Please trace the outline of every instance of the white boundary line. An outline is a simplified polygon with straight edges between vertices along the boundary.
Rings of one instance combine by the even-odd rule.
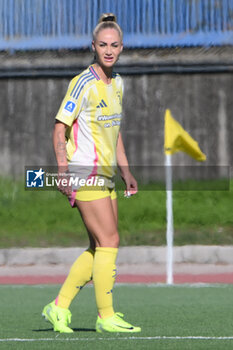
[[[133,287],[131,288],[137,287],[158,288],[224,288],[233,287],[233,284],[217,283],[202,283],[196,282],[198,283],[190,283],[178,284],[168,285],[165,283],[116,283],[113,288],[126,287]],[[37,288],[41,289],[48,288],[53,288],[57,286],[57,285],[50,284],[28,285],[16,285],[10,284],[8,285],[4,284],[0,284],[0,288],[10,288],[15,289],[20,288],[18,289],[27,288]],[[85,289],[88,288],[93,288],[93,285],[85,285]]]
[[[30,338],[9,338],[1,339],[0,337],[0,342],[25,342],[56,341],[71,341],[69,342],[78,341],[94,341],[101,340],[99,341],[105,340],[109,341],[110,340],[114,341],[117,340],[233,340],[233,336],[212,337],[210,336],[159,336],[155,336],[153,337],[113,337],[109,338],[109,337],[104,338],[100,337],[96,338],[95,337],[91,338],[57,338],[59,337],[51,338]]]

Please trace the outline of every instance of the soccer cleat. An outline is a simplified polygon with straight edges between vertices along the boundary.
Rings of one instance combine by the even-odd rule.
[[[71,312],[67,309],[62,308],[55,305],[55,301],[54,301],[49,304],[45,306],[42,312],[42,316],[53,325],[54,331],[56,331],[62,333],[73,333],[73,330],[67,325],[71,323]]]
[[[135,327],[122,319],[124,315],[121,313],[115,313],[114,315],[108,318],[104,319],[100,318],[99,316],[97,317],[96,326],[96,330],[98,333],[107,332],[140,332],[142,328],[138,327]]]

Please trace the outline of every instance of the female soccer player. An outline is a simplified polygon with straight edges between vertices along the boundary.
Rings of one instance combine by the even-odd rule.
[[[76,295],[92,278],[94,285],[98,315],[96,323],[96,332],[141,332],[140,327],[135,327],[123,320],[123,314],[115,313],[113,308],[112,291],[116,275],[115,263],[118,251],[119,237],[117,226],[118,217],[117,208],[117,199],[113,180],[116,164],[120,169],[121,175],[126,185],[126,190],[130,195],[137,193],[137,183],[130,171],[120,131],[120,125],[122,114],[122,100],[123,88],[121,76],[113,73],[113,67],[123,49],[122,38],[122,32],[113,14],[103,14],[93,32],[92,48],[95,54],[95,63],[73,79],[70,84],[66,95],[57,114],[53,137],[54,148],[58,166],[58,172],[61,178],[72,176],[64,174],[69,171],[76,174],[76,178],[82,176],[86,181],[94,179],[92,186],[88,188],[87,181],[83,187],[76,183],[75,186],[59,186],[59,190],[68,197],[72,207],[77,207],[86,226],[90,241],[90,246],[74,263],[67,278],[54,301],[44,307],[42,315],[53,324],[54,331],[69,333],[74,332],[69,326],[71,319],[69,306]]]

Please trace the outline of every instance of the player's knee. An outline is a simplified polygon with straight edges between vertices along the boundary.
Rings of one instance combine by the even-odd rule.
[[[103,247],[107,247],[118,248],[119,246],[119,234],[117,230],[115,230],[113,231],[104,233],[106,234],[102,236],[100,240],[99,245]]]
[[[120,239],[119,238],[119,234],[117,230],[114,235],[113,235],[111,240],[114,247],[114,248],[118,248],[119,247],[119,243]]]

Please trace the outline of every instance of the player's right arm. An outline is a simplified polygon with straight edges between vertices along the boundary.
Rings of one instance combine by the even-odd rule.
[[[68,89],[56,116],[56,122],[54,127],[53,136],[53,144],[57,162],[58,170],[58,180],[69,179],[68,170],[68,166],[66,144],[66,129],[72,126],[73,123],[78,116],[83,106],[84,102],[83,98],[84,90],[81,84],[82,79],[82,75],[74,77],[69,85]],[[61,180],[58,185],[59,191],[68,196],[72,195],[71,194],[71,190],[69,186],[62,186]]]
[[[70,196],[72,191],[69,185],[68,186],[69,179],[68,170],[68,166],[66,150],[66,141],[65,136],[67,125],[61,122],[56,121],[53,132],[53,142],[54,150],[57,162],[58,170],[58,190],[65,195],[69,197]],[[62,180],[66,180],[67,184],[68,185],[63,184]]]
[[[64,123],[56,121],[53,132],[53,143],[54,151],[55,153],[59,172],[64,171],[68,171],[68,166],[66,150],[66,143],[65,134],[67,126]]]

